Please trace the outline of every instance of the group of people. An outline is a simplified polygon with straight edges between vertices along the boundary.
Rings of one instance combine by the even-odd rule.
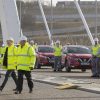
[[[5,69],[7,70],[5,76],[4,80],[0,87],[0,91],[2,91],[4,88],[8,80],[8,79],[10,75],[13,79],[15,83],[16,87],[16,88],[12,90],[16,92],[13,93],[17,94],[20,94],[22,92],[23,86],[23,76],[25,75],[27,80],[29,89],[29,93],[32,93],[34,85],[32,81],[31,73],[31,69],[32,71],[35,65],[36,59],[36,52],[35,52],[37,47],[36,46],[35,44],[34,46],[34,41],[30,41],[30,45],[27,41],[27,37],[23,36],[20,38],[19,45],[16,47],[14,44],[14,39],[12,37],[8,38],[6,42],[7,42],[7,46],[2,47],[2,42],[0,42],[0,66],[1,66]],[[96,45],[92,46],[92,76],[90,77],[100,77],[100,46],[98,42],[99,41],[96,37],[94,40]],[[61,71],[62,70],[61,65],[62,47],[60,43],[60,41],[56,41],[53,45],[54,51],[55,61],[54,66],[54,70],[53,70],[54,72],[59,71]],[[17,76],[15,71],[15,70],[17,71]],[[17,77],[18,75],[18,79]]]
[[[23,86],[23,76],[25,75],[26,77],[29,89],[29,93],[32,93],[34,84],[33,84],[31,75],[31,71],[34,67],[35,65],[36,57],[35,48],[30,45],[27,41],[27,37],[23,36],[20,39],[18,47],[17,48],[14,44],[14,39],[12,37],[8,38],[6,42],[7,42],[7,46],[3,47],[2,48],[2,43],[0,43],[0,64],[1,64],[0,66],[4,66],[2,67],[5,68],[7,70],[5,76],[4,80],[0,87],[0,91],[2,91],[4,88],[8,80],[8,79],[10,75],[13,79],[15,83],[16,87],[16,88],[12,90],[16,92],[13,93],[18,94],[20,94],[22,92]],[[16,75],[15,70],[17,70],[17,76]],[[18,79],[17,77],[18,76]]]
[[[91,63],[92,67],[91,70],[92,68],[92,73],[91,77],[100,77],[100,48],[99,39],[97,38],[95,38],[94,41],[95,44],[93,45],[91,49],[92,56]],[[61,61],[62,53],[62,47],[60,43],[60,41],[56,41],[53,47],[54,47],[54,53],[55,59],[54,68],[54,72],[57,71],[62,71]]]

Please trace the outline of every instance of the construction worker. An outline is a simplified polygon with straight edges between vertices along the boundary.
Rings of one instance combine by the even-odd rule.
[[[55,59],[54,68],[54,72],[59,71],[61,71],[61,62],[62,50],[62,46],[60,45],[60,41],[57,40],[55,44],[54,45],[54,53]]]
[[[33,48],[33,50],[34,48],[36,52],[37,46],[33,40],[32,41],[31,39],[30,44]]]
[[[6,70],[5,78],[1,86],[0,87],[0,91],[2,91],[6,84],[10,75],[11,75],[11,76],[13,79],[15,83],[17,89],[17,80],[16,75],[14,70],[16,69],[16,59],[17,61],[16,57],[16,53],[17,49],[14,45],[14,39],[11,37],[7,39],[7,46],[4,54],[3,61],[3,66],[6,67],[7,71]]]
[[[1,40],[0,43],[0,69],[2,67],[2,63],[3,55],[2,48],[2,44],[3,44]],[[0,73],[0,77],[1,79],[1,75]]]
[[[37,51],[37,43],[36,43],[32,40],[31,39],[30,44],[33,48],[35,51],[36,53]],[[35,67],[36,69],[38,62],[37,60],[38,60],[36,56]]]
[[[23,84],[23,75],[25,75],[27,80],[29,89],[29,93],[32,93],[33,89],[33,84],[31,75],[31,71],[34,67],[36,59],[35,52],[35,51],[32,46],[29,45],[27,41],[27,37],[23,36],[20,38],[20,45],[17,50],[17,63],[18,77],[18,83],[17,92],[16,90],[15,94],[20,94],[22,92]]]
[[[90,77],[99,77],[98,70],[99,65],[98,67],[98,61],[99,57],[98,57],[100,54],[98,56],[98,54],[100,47],[99,43],[97,42],[99,41],[98,38],[95,38],[94,40],[95,44],[96,45],[92,46],[92,76]]]

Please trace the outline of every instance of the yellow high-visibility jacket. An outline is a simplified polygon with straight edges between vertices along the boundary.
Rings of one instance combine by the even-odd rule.
[[[14,46],[14,44],[9,47],[8,48],[8,57],[7,61],[8,63],[7,70],[15,70],[16,68],[17,56],[16,57],[17,47]]]
[[[0,48],[0,67],[4,69],[8,69],[3,66],[3,60],[6,48],[7,47],[3,46],[1,47]]]
[[[61,44],[58,48],[55,44],[54,49],[54,56],[61,56],[62,54],[62,48]]]
[[[37,47],[36,45],[35,45],[32,46],[36,51]]]
[[[23,45],[22,49],[21,46],[18,47],[17,52],[17,70],[21,70],[30,71],[30,68],[33,67],[34,69],[36,59],[36,55],[35,51],[32,46],[30,46],[27,42],[24,47]]]
[[[4,52],[2,51],[4,51],[2,46],[1,48],[0,46],[0,67],[1,67],[3,59]]]
[[[97,46],[92,46],[92,55],[97,56],[99,48],[100,48],[100,45],[95,45]]]

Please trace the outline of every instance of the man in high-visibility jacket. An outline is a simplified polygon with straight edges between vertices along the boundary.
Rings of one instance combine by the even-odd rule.
[[[54,48],[54,53],[55,59],[54,68],[54,72],[57,71],[61,71],[61,63],[62,51],[62,46],[60,45],[60,41],[56,41],[56,42],[53,48]]]
[[[98,38],[95,38],[94,40],[95,44],[96,45],[92,46],[92,76],[90,77],[99,77],[98,70],[98,66],[99,68],[98,63],[98,57],[99,59],[98,55],[99,57],[98,53],[100,48],[100,46],[98,42],[99,41]]]
[[[27,80],[29,89],[29,93],[32,93],[33,89],[33,84],[31,76],[31,71],[34,67],[36,59],[36,56],[35,51],[32,46],[29,45],[27,41],[27,37],[23,36],[20,38],[20,45],[17,50],[17,63],[18,77],[18,83],[17,92],[16,90],[15,94],[20,94],[22,92],[23,82],[23,75],[25,75]]]
[[[37,44],[38,43],[36,43],[32,40],[31,39],[30,44],[33,48],[35,51],[36,53],[37,51],[38,48]],[[38,62],[38,60],[36,56],[35,67],[33,68],[37,68]],[[36,55],[37,55],[38,54],[36,54]]]
[[[5,78],[1,86],[0,87],[0,91],[2,91],[6,84],[10,75],[11,75],[11,76],[13,79],[15,83],[17,89],[17,80],[16,75],[14,70],[16,70],[16,53],[17,49],[14,45],[14,40],[11,36],[9,39],[8,37],[7,44],[8,46],[6,48],[3,59],[3,66],[6,67],[7,71],[6,70]]]
[[[37,46],[33,40],[32,41],[31,39],[30,44],[36,52],[37,49]]]
[[[3,49],[2,44],[3,44],[1,40],[0,42],[0,69],[2,66],[3,54]],[[0,76],[1,78],[1,73]]]

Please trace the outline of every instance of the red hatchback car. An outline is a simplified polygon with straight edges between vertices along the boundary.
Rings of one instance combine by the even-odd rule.
[[[53,69],[54,65],[54,50],[52,46],[46,45],[39,45],[37,51],[37,61],[36,68],[40,69],[42,65],[43,66],[52,66]]]
[[[84,46],[76,45],[67,45],[63,47],[62,62],[62,66],[65,67],[67,72],[70,72],[72,68],[73,69],[81,69],[83,73],[84,72],[86,71],[86,69],[90,69],[91,67],[91,61],[92,55],[90,49]]]

